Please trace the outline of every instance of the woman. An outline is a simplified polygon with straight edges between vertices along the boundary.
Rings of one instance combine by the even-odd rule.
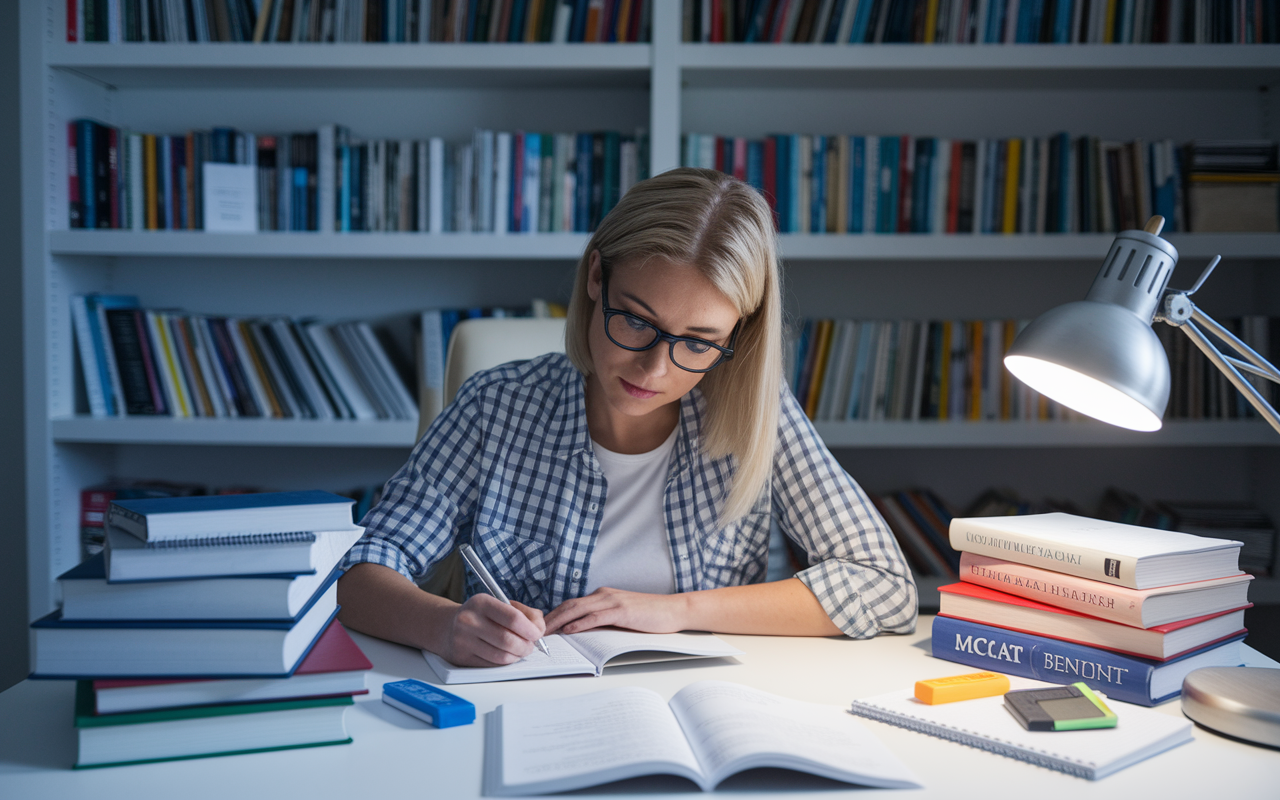
[[[339,588],[342,622],[367,633],[435,652],[457,665],[509,664],[529,654],[540,635],[612,625],[647,632],[702,630],[732,633],[869,637],[880,632],[911,632],[916,620],[916,589],[897,543],[864,494],[825,448],[782,381],[780,277],[772,215],[765,201],[751,187],[716,171],[680,168],[635,185],[601,223],[579,264],[566,330],[567,355],[553,354],[479,373],[464,384],[454,402],[432,425],[364,521],[366,534],[349,553]],[[470,542],[514,604],[494,600],[469,574],[464,604],[420,591],[414,583],[462,542]],[[787,580],[763,584],[771,516],[814,565]]]

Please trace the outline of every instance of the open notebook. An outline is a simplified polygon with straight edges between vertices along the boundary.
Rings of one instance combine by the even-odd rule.
[[[1116,728],[1064,732],[1028,731],[1003,707],[1003,696],[998,696],[932,706],[916,701],[912,688],[854,701],[850,710],[855,714],[1093,780],[1100,779],[1168,749],[1192,740],[1192,724],[1185,718],[1131,705],[1110,705],[1119,718]],[[1010,677],[1011,689],[1045,688],[1055,685],[1023,678]]]
[[[918,780],[864,725],[838,707],[791,700],[731,682],[699,681],[684,688],[668,702],[649,689],[630,685],[562,699],[504,704],[486,716],[484,786],[485,796],[514,796],[560,792],[646,775],[678,775],[709,791],[729,776],[757,767],[788,768],[858,785],[887,788],[919,788]]]
[[[479,668],[455,666],[434,653],[422,651],[425,658],[440,679],[446,684],[480,683],[566,675],[600,675],[606,664],[613,665],[696,658],[709,658],[742,655],[741,651],[711,634],[695,633],[654,634],[613,629],[599,629],[576,634],[552,635],[544,638],[550,655],[535,649],[529,656],[513,664],[497,667]]]

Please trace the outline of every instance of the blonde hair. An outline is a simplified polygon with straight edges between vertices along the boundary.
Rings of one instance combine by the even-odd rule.
[[[702,450],[712,459],[732,455],[738,461],[734,481],[721,513],[721,525],[731,524],[749,512],[769,483],[776,444],[782,373],[781,280],[773,215],[764,198],[747,184],[714,170],[678,168],[634,185],[603,220],[580,258],[566,326],[566,353],[584,376],[593,373],[587,334],[596,308],[587,291],[592,252],[599,252],[604,275],[619,265],[641,264],[655,257],[699,270],[736,307],[742,320],[733,357],[705,375],[698,384],[706,400],[706,419],[701,439]]]

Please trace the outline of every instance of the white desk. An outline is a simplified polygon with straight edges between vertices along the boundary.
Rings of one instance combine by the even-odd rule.
[[[368,676],[369,696],[360,697],[346,717],[352,745],[80,771],[69,770],[76,754],[72,724],[73,686],[70,682],[25,681],[0,695],[0,799],[57,800],[61,798],[166,798],[236,800],[243,798],[423,798],[449,800],[479,797],[481,781],[483,714],[504,702],[569,696],[620,685],[641,684],[668,697],[691,682],[709,677],[738,682],[799,699],[845,706],[852,699],[909,687],[915,680],[965,672],[965,667],[928,656],[931,617],[923,617],[916,635],[860,640],[724,636],[747,654],[735,660],[679,662],[614,668],[601,678],[581,677],[452,687],[476,704],[479,718],[475,725],[438,731],[380,702],[381,684],[408,677],[436,681],[418,651],[354,634],[375,666]],[[1095,783],[890,726],[862,719],[917,775],[926,787],[923,791],[882,791],[895,797],[996,798],[1016,796],[1039,800],[1084,796],[1094,799],[1217,797],[1233,800],[1280,796],[1280,752],[1234,742],[1197,727],[1194,741]],[[644,794],[706,797],[769,790],[771,797],[864,797],[869,791],[791,773],[765,772],[732,779],[711,796],[676,778],[641,779],[574,793],[578,796]],[[1164,714],[1181,715],[1176,700],[1159,708]],[[1129,705],[1116,703],[1121,716]]]

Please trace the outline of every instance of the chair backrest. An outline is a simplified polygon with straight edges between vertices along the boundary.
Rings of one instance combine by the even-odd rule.
[[[475,318],[458,322],[451,335],[446,360],[443,393],[443,405],[451,403],[464,381],[477,372],[511,361],[529,359],[551,352],[564,352],[564,338],[565,322],[564,318]],[[419,439],[432,420],[424,413],[420,414]]]

